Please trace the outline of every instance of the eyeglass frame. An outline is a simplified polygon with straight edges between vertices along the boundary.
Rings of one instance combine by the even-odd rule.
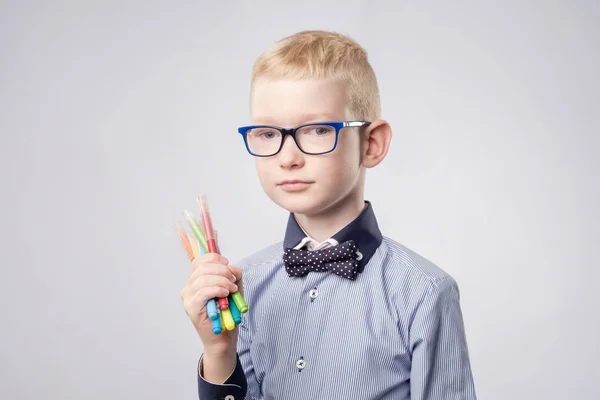
[[[249,154],[255,157],[271,157],[279,153],[283,147],[287,135],[291,136],[299,150],[303,153],[309,155],[319,155],[331,153],[336,149],[341,129],[348,127],[358,127],[369,126],[372,122],[363,120],[359,120],[357,121],[331,121],[307,123],[298,126],[294,128],[288,129],[272,125],[251,125],[239,127],[238,130],[244,140],[245,146]],[[302,128],[315,125],[328,125],[334,127],[336,130],[336,135],[334,144],[332,149],[324,152],[314,153],[304,151],[299,144],[296,138],[296,132]],[[282,136],[280,146],[274,153],[267,155],[258,155],[253,153],[250,149],[247,139],[247,131],[257,128],[269,128],[274,129],[280,132]]]

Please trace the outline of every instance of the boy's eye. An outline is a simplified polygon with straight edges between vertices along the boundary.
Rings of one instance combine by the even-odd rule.
[[[324,125],[320,126],[310,126],[306,127],[304,133],[307,134],[315,136],[324,136],[330,134],[334,132],[334,128],[330,126]]]
[[[257,129],[251,131],[251,135],[254,137],[264,139],[272,139],[276,138],[280,136],[280,132],[276,130],[268,129]]]

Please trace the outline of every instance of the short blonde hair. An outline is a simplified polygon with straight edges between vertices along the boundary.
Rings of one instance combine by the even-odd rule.
[[[329,78],[340,80],[345,86],[349,102],[348,106],[356,119],[373,121],[380,118],[380,102],[378,85],[375,74],[368,60],[367,53],[364,48],[348,36],[328,31],[311,30],[300,32],[282,39],[269,48],[256,59],[253,68],[251,82],[251,93],[257,79],[265,76],[277,78],[306,79],[314,78],[318,79]]]

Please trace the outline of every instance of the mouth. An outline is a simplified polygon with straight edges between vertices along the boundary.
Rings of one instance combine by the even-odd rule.
[[[313,181],[301,180],[296,179],[294,180],[288,180],[282,181],[277,184],[277,186],[282,188],[283,190],[291,192],[306,190],[308,188],[314,183]]]

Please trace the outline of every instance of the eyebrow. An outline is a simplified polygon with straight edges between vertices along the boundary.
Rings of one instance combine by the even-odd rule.
[[[340,118],[335,118],[331,115],[327,114],[301,114],[297,120],[297,121],[301,121],[297,124],[299,125],[315,122],[336,121]],[[255,118],[255,121],[257,121],[257,124],[261,124],[279,126],[276,122],[275,119],[268,116],[260,116]]]

